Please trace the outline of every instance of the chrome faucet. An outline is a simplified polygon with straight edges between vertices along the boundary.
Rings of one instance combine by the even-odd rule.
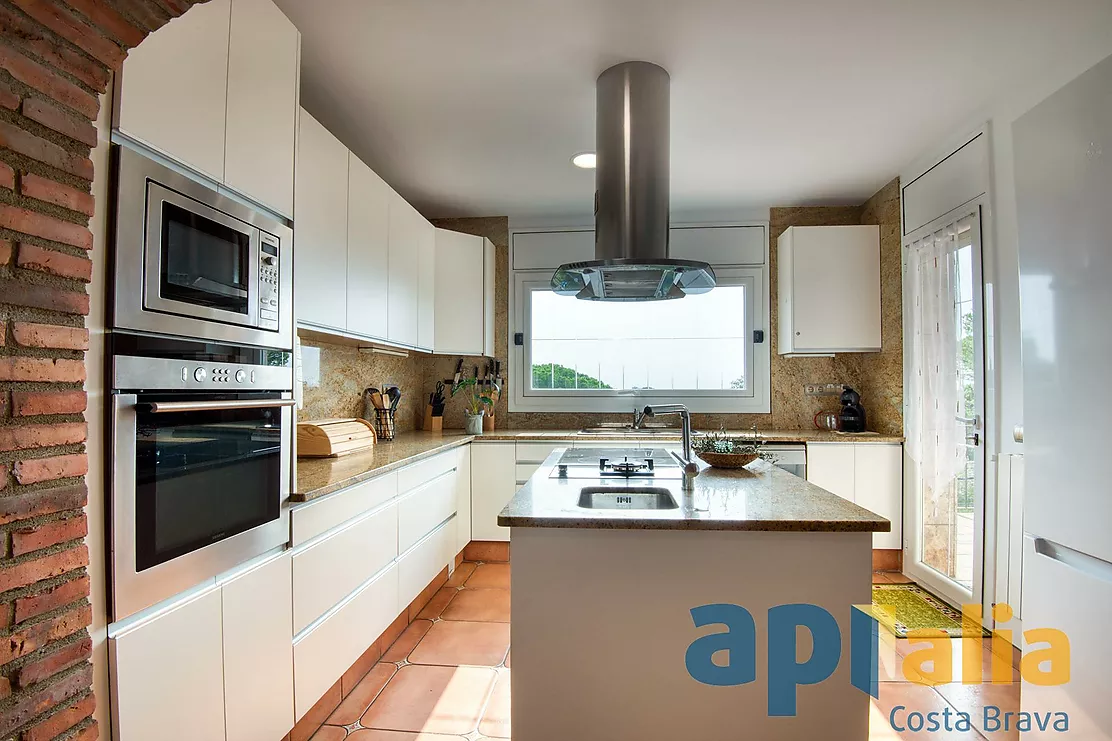
[[[691,426],[690,413],[686,406],[681,404],[666,404],[668,405],[645,406],[641,418],[675,414],[681,417],[683,451],[682,456],[672,452],[671,454],[681,465],[683,469],[683,489],[688,490],[694,490],[694,480],[699,472],[699,465],[692,459],[691,446]]]
[[[645,412],[636,408],[633,411],[633,420],[632,429],[636,430],[640,429],[644,421],[645,416]]]

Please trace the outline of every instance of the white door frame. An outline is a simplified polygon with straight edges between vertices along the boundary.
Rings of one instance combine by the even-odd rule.
[[[979,455],[980,493],[974,507],[974,553],[975,559],[972,590],[967,590],[919,562],[922,511],[918,501],[917,466],[905,454],[903,571],[918,583],[956,606],[970,603],[982,605],[986,625],[991,628],[991,596],[995,590],[985,591],[986,579],[995,579],[995,528],[986,532],[985,523],[996,520],[995,482],[995,472],[989,462],[995,458],[995,406],[990,388],[989,359],[994,357],[992,346],[992,285],[985,280],[985,256],[989,225],[988,221],[989,195],[983,194],[903,237],[901,251],[903,280],[904,384],[906,390],[911,369],[911,314],[909,310],[907,272],[909,247],[916,240],[969,216],[976,216],[977,226],[973,233],[973,283],[981,286],[981,291],[974,291],[974,310],[982,319],[975,327],[975,366],[980,377],[975,387],[975,402],[981,416]],[[905,421],[908,416],[909,395],[905,394]]]

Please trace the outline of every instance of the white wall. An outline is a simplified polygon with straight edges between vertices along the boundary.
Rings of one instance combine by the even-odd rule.
[[[86,514],[88,522],[89,571],[91,591],[92,621],[90,629],[93,647],[93,686],[97,703],[94,715],[104,735],[111,726],[109,715],[109,684],[107,650],[107,554],[105,548],[105,519],[106,511],[105,468],[107,449],[105,412],[107,400],[104,372],[108,243],[107,238],[107,210],[109,203],[109,161],[112,105],[110,84],[109,92],[101,96],[99,113],[96,123],[99,144],[90,154],[95,168],[92,190],[95,200],[95,210],[89,225],[93,235],[92,280],[88,288],[90,295],[90,312],[86,322],[90,334],[89,349],[86,355],[86,390],[88,401],[85,417],[88,428],[87,452],[89,468],[86,480],[88,491]]]

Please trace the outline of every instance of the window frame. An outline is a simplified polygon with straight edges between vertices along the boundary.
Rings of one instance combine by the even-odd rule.
[[[551,278],[551,269],[511,270],[512,308],[509,349],[509,412],[574,412],[623,413],[648,404],[683,403],[694,413],[770,413],[771,356],[769,278],[766,266],[716,267],[715,272],[720,286],[746,285],[746,324],[744,336],[748,337],[746,377],[751,382],[746,390],[717,389],[676,391],[670,390],[532,390],[531,383],[530,292],[546,288]],[[754,330],[764,331],[764,342],[753,342]],[[523,333],[524,341],[520,346],[514,343],[513,334]]]

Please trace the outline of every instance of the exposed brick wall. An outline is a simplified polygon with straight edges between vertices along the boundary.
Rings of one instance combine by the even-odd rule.
[[[87,471],[84,380],[89,337],[84,322],[90,306],[87,284],[91,279],[93,237],[87,223],[93,213],[91,148],[98,142],[94,123],[100,98],[130,47],[195,4],[197,0],[0,0],[0,741],[91,741],[100,735],[93,715],[90,621],[85,475]]]

